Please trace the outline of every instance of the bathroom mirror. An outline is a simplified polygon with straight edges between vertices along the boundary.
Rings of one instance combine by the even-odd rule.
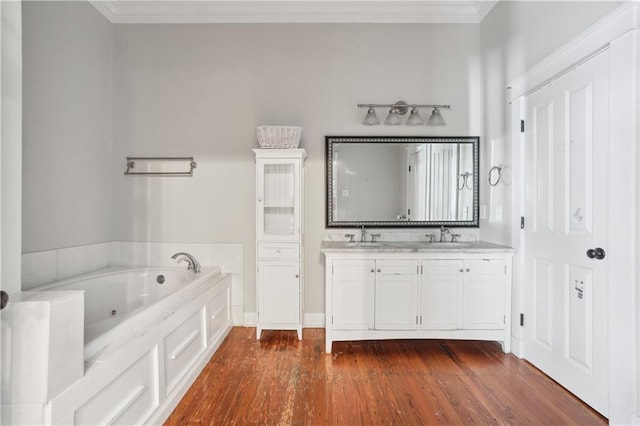
[[[326,227],[342,228],[363,226],[396,228],[407,227],[479,227],[479,137],[374,137],[326,136]]]

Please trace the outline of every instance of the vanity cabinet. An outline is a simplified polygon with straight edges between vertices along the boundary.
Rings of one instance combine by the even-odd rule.
[[[379,259],[376,263],[375,298],[374,311],[374,330],[416,330],[418,321],[417,310],[418,272],[418,260],[392,259],[387,260]]]
[[[304,235],[303,213],[304,163],[307,152],[303,149],[254,149],[256,160],[256,277],[257,289],[257,336],[259,340],[263,329],[297,330],[298,338],[302,339],[303,265],[302,259]]]
[[[511,263],[512,251],[505,246],[504,250],[481,250],[476,252],[446,251],[434,251],[405,253],[379,250],[323,250],[325,256],[326,302],[326,351],[331,353],[332,341],[429,338],[483,340],[501,341],[504,352],[510,352],[510,339]]]
[[[420,328],[424,330],[454,330],[462,328],[463,318],[463,277],[464,259],[434,259],[432,260],[422,260],[421,265],[421,284],[420,307]]]
[[[334,330],[368,330],[373,328],[375,269],[375,260],[361,259],[350,259],[346,260],[338,259],[332,263],[335,286],[331,298],[333,309],[331,318]]]
[[[420,328],[426,330],[449,330],[464,329],[469,330],[498,329],[503,328],[506,319],[505,306],[505,294],[507,265],[505,259],[469,259],[439,260],[423,260],[421,266],[421,295]]]
[[[411,330],[417,328],[417,303],[416,299],[418,278],[418,260],[385,260],[349,259],[347,260],[335,260],[332,265],[334,288],[332,296],[332,324],[334,329],[341,330]]]

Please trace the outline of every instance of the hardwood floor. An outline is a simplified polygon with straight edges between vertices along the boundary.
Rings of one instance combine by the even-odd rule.
[[[208,425],[253,424],[282,425],[352,425],[391,424],[395,425],[444,424],[568,424],[593,425],[606,424],[606,420],[528,363],[513,356],[503,354],[498,343],[443,340],[415,340],[352,342],[333,342],[333,354],[324,354],[324,329],[305,329],[302,342],[298,342],[295,331],[264,331],[260,341],[255,340],[255,328],[241,328],[235,327],[167,421],[167,425],[203,424]]]

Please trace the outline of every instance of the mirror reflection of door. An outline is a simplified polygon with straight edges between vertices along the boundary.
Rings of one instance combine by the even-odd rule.
[[[473,192],[475,176],[473,174],[473,152],[471,144],[460,144],[458,147],[458,160],[457,192],[457,220],[471,220],[473,217]]]
[[[427,183],[426,160],[426,144],[410,144],[408,148],[407,188],[407,208],[406,219],[411,221],[423,221],[427,220],[426,215],[426,193]]]

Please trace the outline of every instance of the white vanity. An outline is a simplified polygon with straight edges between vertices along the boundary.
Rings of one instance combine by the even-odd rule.
[[[332,352],[332,341],[396,339],[456,339],[501,341],[504,352],[510,352],[511,319],[511,276],[513,248],[482,242],[431,243],[425,242],[400,242],[356,243],[327,241],[322,243],[321,250],[325,257],[326,353]]]

